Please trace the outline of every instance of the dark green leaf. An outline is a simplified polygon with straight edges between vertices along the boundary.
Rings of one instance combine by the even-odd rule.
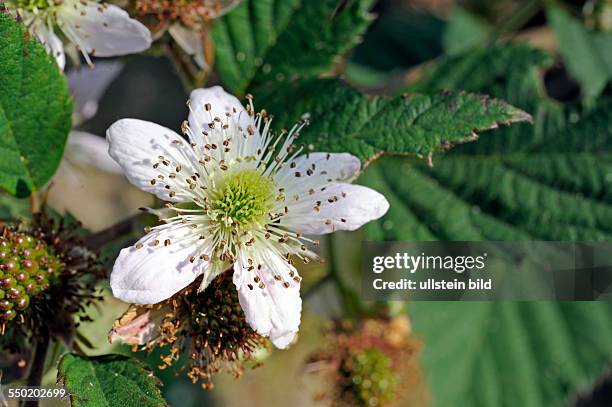
[[[58,367],[58,382],[61,382],[70,394],[71,403],[73,407],[85,406],[89,407],[142,406],[150,407],[167,405],[162,396],[159,387],[161,383],[143,363],[135,359],[120,355],[106,355],[94,357],[87,357],[69,353],[62,358]]]
[[[368,12],[373,0],[355,0],[344,3],[337,0],[306,1],[302,0],[245,0],[241,5],[216,23],[212,34],[216,51],[216,66],[226,87],[235,94],[242,94],[253,85],[272,82],[278,83],[297,78],[317,75],[330,69],[334,64],[337,57],[356,45],[372,18]]]
[[[485,96],[458,91],[440,92],[388,98],[378,97],[371,98],[335,80],[316,80],[303,83],[284,90],[283,95],[271,88],[259,93],[262,106],[276,115],[276,124],[289,125],[300,118],[301,114],[307,114],[311,124],[303,130],[299,141],[312,150],[330,152],[348,152],[367,162],[383,153],[400,154],[413,154],[424,157],[449,148],[455,144],[476,140],[477,133],[500,125],[530,120],[529,115],[500,100],[492,99]]]
[[[54,173],[62,157],[67,136],[71,126],[71,104],[66,83],[53,58],[47,54],[43,46],[29,35],[23,27],[7,15],[0,13],[0,157],[0,186],[12,194],[23,197],[45,185]]]
[[[423,338],[425,345],[423,361],[437,406],[519,406],[530,407],[571,405],[568,399],[577,391],[588,391],[605,372],[612,357],[612,310],[608,302],[494,302],[482,303],[416,302],[410,307],[416,332]]]

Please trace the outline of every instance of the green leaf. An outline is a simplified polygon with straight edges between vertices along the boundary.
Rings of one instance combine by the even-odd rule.
[[[271,88],[259,93],[257,102],[276,115],[275,124],[288,126],[306,113],[309,117],[310,125],[303,130],[299,141],[310,150],[329,152],[348,152],[367,162],[383,153],[400,154],[413,154],[425,158],[435,153],[449,148],[455,144],[476,140],[478,132],[494,128],[499,125],[530,120],[530,115],[509,105],[503,101],[476,94],[454,91],[407,95],[393,98],[369,97],[335,80],[309,80],[284,90],[282,94]]]
[[[162,384],[145,365],[136,359],[120,355],[108,355],[89,357],[68,353],[61,360],[58,367],[58,382],[61,382],[70,394],[71,405],[75,407],[84,406],[91,407],[106,406],[111,407],[118,406],[167,406],[158,387]]]
[[[556,35],[560,45],[559,50],[570,73],[581,85],[585,96],[589,98],[596,97],[600,94],[612,78],[612,33],[587,30],[582,23],[559,7],[550,7],[547,11],[548,20]]]
[[[212,37],[215,45],[216,67],[226,87],[236,94],[242,94],[253,85],[272,82],[277,83],[302,77],[308,77],[322,73],[330,69],[338,57],[357,44],[372,18],[368,12],[373,0],[353,0],[342,6],[338,0],[321,0],[317,1],[295,0],[245,0],[241,5],[217,22],[214,27]]]
[[[425,342],[423,361],[437,406],[521,406],[530,407],[570,405],[568,398],[577,391],[588,391],[604,372],[612,357],[612,308],[607,302],[495,302],[481,303],[417,302],[410,305],[415,330]]]
[[[431,168],[408,159],[394,158],[383,159],[370,167],[361,178],[361,182],[382,192],[390,200],[390,209],[383,219],[366,225],[366,239],[378,240],[612,240],[612,185],[608,174],[612,173],[612,97],[608,96],[599,99],[594,109],[587,110],[559,105],[545,96],[541,72],[553,62],[545,53],[522,46],[504,45],[442,60],[415,89],[429,91],[441,88],[459,88],[492,94],[534,113],[534,126],[516,125],[473,143],[457,147]],[[562,406],[578,391],[591,388],[612,360],[612,307],[605,302],[561,303],[548,302],[528,303],[445,303],[421,302],[410,306],[416,333],[425,339],[423,364],[437,406],[488,406],[493,405]]]
[[[71,124],[71,104],[66,83],[53,58],[47,54],[43,46],[29,35],[23,27],[7,15],[0,13],[0,157],[0,187],[17,196],[24,197],[45,185],[57,168],[62,157],[64,147]]]
[[[12,220],[17,219],[25,219],[30,218],[32,214],[31,212],[30,203],[29,199],[19,199],[12,196],[8,194],[3,191],[0,191],[0,221]]]

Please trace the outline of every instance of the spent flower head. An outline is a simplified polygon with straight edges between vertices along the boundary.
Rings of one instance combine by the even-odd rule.
[[[218,275],[233,267],[233,281],[247,321],[258,334],[269,337],[278,348],[285,348],[292,342],[299,328],[301,311],[300,278],[293,264],[297,258],[307,264],[312,259],[321,260],[311,249],[319,243],[306,235],[331,233],[337,230],[354,230],[367,222],[382,216],[388,210],[388,203],[382,195],[368,188],[350,183],[360,172],[360,160],[347,153],[304,153],[293,143],[306,122],[297,123],[290,131],[276,135],[270,129],[271,119],[265,111],[255,112],[251,98],[246,108],[219,87],[193,90],[188,106],[191,114],[181,127],[185,138],[168,129],[149,122],[125,118],[112,125],[107,132],[110,154],[121,166],[131,183],[169,202],[164,209],[150,209],[164,223],[147,229],[148,233],[133,246],[122,250],[115,263],[111,278],[111,286],[115,296],[127,302],[142,304],[154,304],[167,299],[202,275],[201,292]]]
[[[135,0],[134,14],[150,28],[155,38],[159,38],[167,31],[178,46],[187,54],[193,57],[199,68],[206,70],[210,69],[213,56],[211,44],[209,40],[207,28],[213,20],[222,16],[239,4],[243,0]]]
[[[142,350],[150,352],[156,348],[160,350],[161,363],[158,368],[178,367],[179,371],[184,371],[194,383],[200,382],[204,388],[212,388],[212,375],[221,371],[229,372],[237,377],[244,371],[245,366],[257,367],[260,363],[258,357],[267,347],[267,339],[256,333],[247,322],[239,302],[237,293],[233,285],[231,273],[225,272],[214,279],[202,293],[198,293],[199,281],[197,280],[171,298],[156,305],[131,305],[127,312],[115,322],[109,334],[110,343],[117,341],[133,345],[133,351]]]
[[[410,365],[419,348],[419,344],[410,334],[410,322],[404,315],[390,319],[366,319],[357,325],[347,322],[339,322],[332,325],[328,332],[324,347],[310,357],[311,366],[319,366],[322,361],[325,369],[317,369],[325,374],[326,391],[317,397],[329,400],[333,406],[352,407],[386,407],[403,405],[399,395],[404,393],[403,377],[410,369]]]
[[[103,3],[98,0],[7,0],[4,5],[10,13],[21,20],[28,28],[31,34],[35,35],[55,58],[61,69],[65,66],[64,44],[57,31],[59,29],[61,35],[69,40],[83,55],[87,63],[91,65],[91,56],[107,57],[123,55],[140,52],[149,48],[151,44],[151,36],[149,30],[139,22],[130,18],[127,12],[114,5]]]
[[[189,27],[194,27],[199,26],[223,15],[239,4],[243,0],[135,0],[135,6],[136,14],[144,17],[148,16],[157,18],[157,24],[164,25],[170,23],[177,22]]]

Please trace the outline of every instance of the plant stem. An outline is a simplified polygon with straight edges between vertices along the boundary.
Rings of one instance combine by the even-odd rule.
[[[332,280],[332,274],[330,271],[313,284],[305,290],[303,294],[302,295],[302,299],[305,300],[320,289],[322,287]]]
[[[49,345],[49,335],[46,334],[36,342],[34,356],[27,379],[27,386],[33,386],[40,387],[41,385],[47,353]],[[38,407],[40,401],[36,400],[29,400],[24,403],[25,407]]]
[[[30,197],[30,205],[31,213],[34,214],[40,212],[40,199],[37,193],[38,192],[32,192],[31,196]]]
[[[327,245],[328,251],[327,255],[329,260],[330,274],[329,276],[334,283],[340,297],[343,309],[346,316],[350,318],[358,316],[361,312],[359,301],[353,301],[355,296],[345,285],[344,282],[339,274],[335,259],[334,245],[332,236],[328,236],[327,241]]]
[[[97,250],[113,240],[128,234],[134,231],[137,224],[145,218],[146,214],[140,213],[117,223],[105,229],[90,235],[85,238],[85,243],[91,250]]]

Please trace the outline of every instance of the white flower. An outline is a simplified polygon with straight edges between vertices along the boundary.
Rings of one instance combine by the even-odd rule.
[[[165,209],[151,210],[165,222],[153,228],[132,247],[123,249],[116,260],[111,276],[113,294],[127,303],[152,304],[167,299],[203,274],[202,290],[216,276],[233,266],[233,278],[246,319],[255,331],[270,338],[277,347],[284,348],[292,342],[299,328],[301,311],[300,280],[292,259],[320,259],[307,245],[317,243],[303,234],[324,234],[339,230],[354,230],[367,222],[381,217],[388,210],[388,203],[382,195],[366,187],[350,184],[360,171],[360,160],[349,154],[312,153],[301,155],[292,143],[305,123],[296,124],[285,136],[275,136],[269,131],[271,122],[265,112],[255,114],[251,101],[245,110],[236,98],[228,94],[220,87],[193,90],[189,103],[190,115],[181,127],[188,140],[170,130],[152,123],[133,119],[123,119],[113,124],[107,132],[110,155],[120,164],[129,180],[138,187],[174,204],[167,204]]]
[[[88,64],[91,64],[90,56],[108,57],[140,52],[149,48],[151,43],[151,35],[148,29],[138,21],[131,19],[125,11],[116,6],[98,2],[98,0],[7,0],[6,6],[10,13],[21,18],[31,33],[39,39],[56,59],[59,66],[63,70],[65,63],[64,45],[55,31],[55,26],[59,28],[65,37],[73,43],[82,53]]]

